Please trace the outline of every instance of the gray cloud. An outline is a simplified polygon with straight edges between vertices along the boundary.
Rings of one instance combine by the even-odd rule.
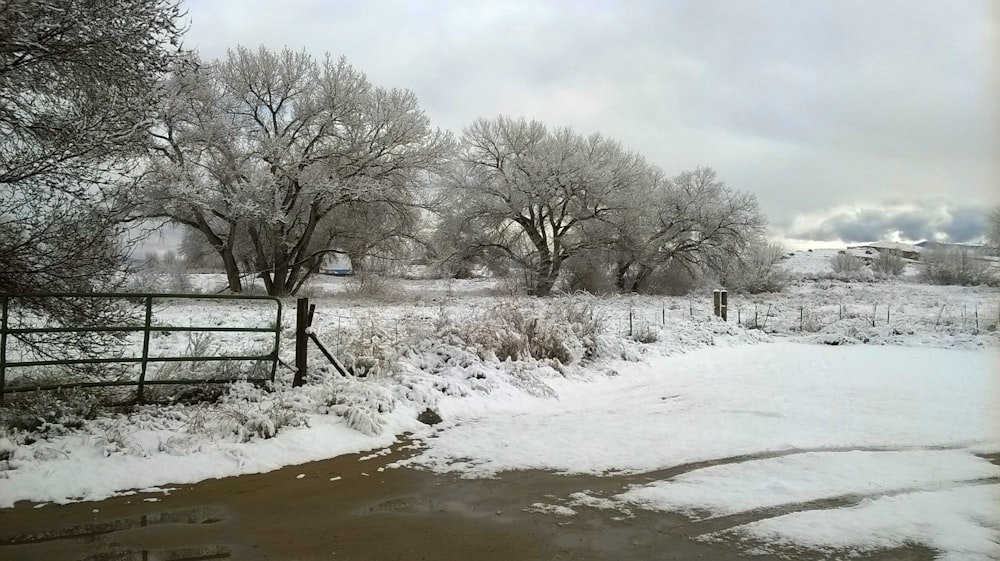
[[[191,2],[188,41],[211,60],[237,44],[304,49],[314,54],[344,55],[378,84],[412,89],[436,125],[458,132],[475,118],[506,113],[614,137],[672,174],[701,165],[713,166],[730,186],[755,193],[776,229],[790,231],[797,216],[840,206],[878,207],[872,201],[945,199],[954,208],[1000,204],[1000,104],[996,104],[1000,8],[987,0],[947,3],[930,0],[725,1],[497,0],[377,0],[361,3],[333,3],[321,0],[215,0]]]
[[[940,200],[926,200],[916,204],[900,205],[885,205],[878,207],[837,209],[825,215],[805,215],[797,218],[794,225],[788,232],[788,237],[803,240],[828,241],[840,241],[850,243],[897,239],[908,241],[929,240],[958,243],[977,242],[982,240],[986,230],[986,219],[989,209],[981,206],[952,206]]]

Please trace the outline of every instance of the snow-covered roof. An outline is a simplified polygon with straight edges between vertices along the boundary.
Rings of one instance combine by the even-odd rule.
[[[868,243],[857,246],[850,246],[853,248],[863,248],[886,249],[904,252],[914,252],[919,253],[923,248],[917,245],[886,240]]]

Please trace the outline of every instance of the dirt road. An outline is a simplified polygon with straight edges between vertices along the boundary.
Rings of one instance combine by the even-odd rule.
[[[183,561],[222,559],[255,561],[334,560],[482,560],[743,560],[735,548],[694,542],[690,537],[700,532],[696,525],[679,516],[639,512],[624,520],[619,512],[578,506],[575,517],[531,512],[532,503],[548,503],[586,488],[597,492],[622,489],[621,478],[571,477],[539,472],[514,472],[492,480],[466,480],[408,469],[379,469],[403,456],[398,452],[361,461],[357,454],[284,469],[266,474],[213,480],[160,493],[142,493],[103,501],[62,506],[18,504],[15,508],[0,510],[0,561],[104,560]],[[934,553],[922,548],[907,548],[869,557],[882,560],[931,560]]]

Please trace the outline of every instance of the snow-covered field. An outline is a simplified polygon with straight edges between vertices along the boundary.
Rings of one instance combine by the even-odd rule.
[[[277,391],[267,392],[240,383],[217,403],[137,407],[78,424],[47,420],[42,432],[0,431],[0,509],[21,500],[61,503],[248,473],[385,446],[410,432],[422,449],[398,464],[468,477],[489,477],[507,470],[531,469],[644,478],[609,494],[583,490],[535,506],[540,515],[569,516],[583,508],[610,507],[625,519],[636,509],[682,513],[707,525],[697,540],[722,540],[750,552],[788,552],[802,547],[835,556],[918,543],[937,551],[940,559],[1000,559],[1000,336],[1000,291],[991,287],[933,287],[908,281],[843,283],[821,274],[831,252],[802,252],[786,262],[801,278],[779,294],[730,297],[729,323],[711,317],[711,292],[689,297],[572,296],[541,300],[496,295],[505,288],[491,281],[398,281],[381,301],[359,299],[348,294],[350,279],[322,278],[307,290],[317,308],[314,331],[337,355],[352,357],[373,368],[374,376],[358,381],[337,378],[318,352],[310,358],[311,383],[302,388],[288,388],[291,372],[280,368]],[[502,357],[492,350],[522,344],[514,325],[525,327],[538,338],[565,341],[552,358]],[[162,310],[164,321],[186,321],[199,312],[227,322],[254,317],[255,311],[216,305]],[[290,364],[293,314],[285,308],[283,359]],[[428,406],[439,412],[444,422],[430,427],[415,419]],[[210,290],[219,279],[202,274],[193,282]],[[579,327],[588,316],[601,326],[593,334]]]

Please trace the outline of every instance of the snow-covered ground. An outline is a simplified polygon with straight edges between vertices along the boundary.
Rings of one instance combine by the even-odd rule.
[[[734,520],[726,530],[707,533],[700,539],[737,539],[753,544],[754,551],[772,551],[771,545],[864,550],[920,544],[942,551],[942,559],[995,559],[1000,553],[997,543],[1000,507],[1000,467],[977,455],[1000,451],[1000,411],[996,409],[998,356],[995,352],[868,346],[835,347],[776,341],[770,344],[709,346],[680,355],[651,358],[639,365],[618,365],[620,375],[581,382],[562,379],[548,381],[559,395],[558,401],[530,397],[487,408],[476,399],[449,399],[440,405],[449,424],[428,440],[428,448],[404,464],[484,478],[505,470],[537,469],[598,474],[643,473],[653,480],[598,499],[613,501],[624,513],[635,507],[684,513],[696,519],[754,513],[753,522]],[[703,462],[712,464],[664,478],[657,471]],[[549,507],[579,508],[580,493],[560,498]]]
[[[241,383],[216,403],[138,407],[79,423],[48,418],[40,431],[0,430],[0,509],[21,500],[58,503],[102,498],[136,489],[162,488],[383,447],[410,432],[423,447],[402,465],[471,477],[489,477],[506,470],[535,469],[635,478],[613,493],[596,493],[586,489],[533,506],[540,515],[565,516],[588,506],[613,507],[625,517],[636,509],[677,512],[710,524],[697,539],[727,541],[752,553],[807,548],[835,555],[917,543],[931,548],[943,559],[1000,559],[1000,336],[1000,291],[985,287],[937,287],[907,282],[842,282],[820,273],[834,251],[797,252],[786,262],[799,279],[780,294],[730,297],[729,323],[711,317],[711,294],[679,298],[574,296],[541,300],[495,295],[506,288],[493,281],[396,281],[381,301],[352,297],[350,278],[319,278],[308,290],[317,308],[314,331],[338,356],[353,356],[377,373],[361,381],[338,379],[318,352],[309,359],[313,382],[302,388],[288,388],[291,372],[280,368],[277,391],[266,392]],[[161,322],[183,322],[203,314],[225,323],[260,322],[260,310],[223,303],[158,309]],[[565,341],[551,358],[498,356],[496,350],[523,344],[517,325],[546,342]],[[293,315],[286,304],[282,357],[290,364]],[[415,417],[429,406],[445,419],[436,426],[423,425]],[[211,290],[220,279],[200,274],[192,284]],[[183,350],[185,337],[174,333],[160,343]],[[590,316],[601,327],[591,334],[584,325]]]

